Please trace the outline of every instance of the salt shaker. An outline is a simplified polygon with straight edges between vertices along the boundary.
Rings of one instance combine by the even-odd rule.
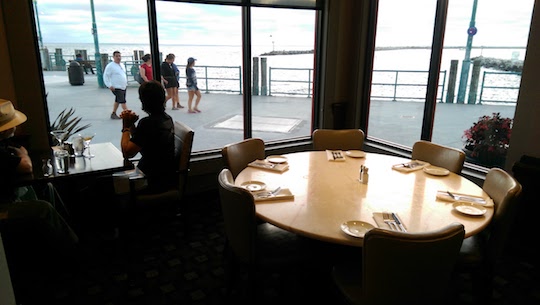
[[[369,178],[368,168],[366,167],[363,168],[363,173],[361,181],[364,184],[368,184]]]
[[[43,176],[47,177],[51,175],[53,172],[53,167],[51,163],[51,159],[42,159],[42,168]]]

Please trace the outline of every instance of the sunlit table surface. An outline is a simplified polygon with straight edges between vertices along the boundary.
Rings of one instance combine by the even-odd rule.
[[[312,151],[287,154],[289,170],[282,173],[251,167],[244,169],[235,180],[236,186],[248,181],[260,181],[265,183],[270,190],[280,187],[290,189],[295,198],[290,200],[275,200],[256,203],[256,213],[261,219],[289,231],[311,238],[333,243],[356,246],[362,246],[363,239],[347,235],[339,228],[342,223],[355,220],[363,221],[378,227],[372,213],[386,211],[398,213],[409,233],[426,232],[439,229],[453,222],[463,223],[466,231],[465,238],[474,235],[482,231],[489,223],[493,215],[493,208],[487,208],[487,212],[481,216],[470,216],[462,214],[453,209],[453,203],[436,199],[437,191],[442,190],[490,198],[479,186],[462,176],[452,173],[446,176],[432,176],[422,170],[406,173],[393,170],[392,165],[408,162],[409,159],[380,154],[369,153],[363,158],[352,158],[347,156],[345,162],[328,161],[325,151]],[[370,175],[368,184],[363,184],[358,181],[360,165],[368,166]]]

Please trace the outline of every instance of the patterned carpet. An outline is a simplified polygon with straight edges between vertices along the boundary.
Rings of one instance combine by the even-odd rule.
[[[222,252],[224,247],[223,223],[216,191],[187,198],[191,209],[187,218],[173,217],[132,229],[130,233],[121,233],[119,239],[110,239],[102,234],[93,234],[89,228],[82,234],[81,253],[62,268],[49,262],[42,263],[43,269],[23,272],[14,281],[18,304],[25,305],[35,304],[60,305],[112,305],[131,304],[135,305],[186,304],[249,304],[244,290],[245,284],[236,286],[231,295],[226,297]],[[260,274],[258,282],[262,288],[258,295],[258,304],[305,304],[309,303],[342,304],[333,288],[329,275],[332,260],[343,254],[355,254],[355,250],[314,243],[316,249],[306,265],[286,273],[273,272],[269,274]],[[494,305],[519,304],[540,304],[540,281],[536,265],[532,264],[532,259],[516,258],[507,260],[496,270],[495,289],[492,300]],[[473,304],[471,282],[466,274],[458,274],[452,286],[451,304]]]

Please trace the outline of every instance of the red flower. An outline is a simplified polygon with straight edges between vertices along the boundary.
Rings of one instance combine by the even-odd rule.
[[[468,129],[464,131],[463,138],[465,141],[465,146],[472,149],[472,154],[470,155],[474,157],[483,152],[488,152],[495,155],[505,156],[508,149],[511,135],[511,131],[513,120],[509,118],[501,118],[499,113],[493,113],[493,116],[483,116]]]

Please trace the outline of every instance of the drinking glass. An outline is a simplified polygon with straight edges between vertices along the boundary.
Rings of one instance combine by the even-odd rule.
[[[86,151],[87,149],[87,153],[86,157],[88,158],[92,158],[96,156],[95,155],[91,154],[90,147],[90,143],[93,138],[94,138],[95,134],[95,133],[90,132],[88,133],[83,133],[79,135],[82,137],[85,149]]]
[[[58,142],[60,147],[63,148],[63,143],[65,135],[66,137],[67,131],[68,130],[54,130],[49,133],[54,136]]]

